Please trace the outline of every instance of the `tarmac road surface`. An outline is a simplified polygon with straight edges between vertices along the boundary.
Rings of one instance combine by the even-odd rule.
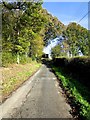
[[[66,103],[65,98],[62,93],[62,89],[59,87],[56,76],[52,73],[51,69],[46,66],[47,65],[42,65],[42,66],[39,71],[34,77],[32,81],[31,78],[23,85],[24,87],[22,92],[21,88],[22,90],[22,86],[18,92],[18,89],[15,94],[10,97],[9,100],[5,101],[7,103],[4,103],[3,107],[3,113],[5,108],[7,105],[8,107],[5,109],[7,110],[6,114],[4,114],[3,118],[72,118],[72,115],[68,112],[71,110],[70,106]],[[10,107],[9,108],[9,104],[11,105],[12,103],[12,106]],[[16,101],[14,100],[17,99]],[[10,110],[11,109],[11,112]]]

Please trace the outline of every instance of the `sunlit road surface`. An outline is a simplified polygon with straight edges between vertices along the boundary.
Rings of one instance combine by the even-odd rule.
[[[6,106],[6,112],[3,116],[3,118],[72,118],[72,117],[69,112],[71,110],[70,106],[66,103],[65,99],[62,93],[62,91],[58,84],[56,76],[54,75],[50,69],[46,65],[42,65],[42,66],[39,71],[34,77],[31,81],[31,77],[21,88],[20,87],[18,92],[18,90],[13,94],[9,100],[7,100],[4,104],[2,108],[3,108],[3,113],[5,109]],[[23,86],[24,86],[23,90],[21,90]],[[8,107],[10,103],[11,107]],[[15,100],[16,98],[16,102]]]

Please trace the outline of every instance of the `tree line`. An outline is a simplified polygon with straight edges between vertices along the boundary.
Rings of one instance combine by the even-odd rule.
[[[57,56],[64,55],[66,55],[68,51],[74,55],[78,55],[79,49],[84,55],[88,55],[89,53],[89,48],[90,46],[88,37],[90,36],[88,33],[88,30],[75,23],[72,23],[67,26],[66,26],[61,22],[59,21],[57,17],[52,16],[47,10],[42,8],[42,6],[43,2],[41,0],[37,0],[37,2],[33,1],[34,2],[2,2],[2,46],[3,50],[2,55],[2,59],[3,65],[8,59],[8,63],[14,63],[12,62],[18,63],[26,61],[27,63],[27,59],[30,58],[33,60],[40,60],[42,56],[43,52],[43,47],[46,46],[47,46],[48,42],[49,39],[53,39],[56,37],[61,35],[65,37],[65,39],[62,44],[62,46],[58,46],[54,49],[59,49],[57,50],[52,50],[54,55],[57,54]]]
[[[29,57],[36,60],[41,58],[43,53],[42,54],[43,48],[46,44],[47,46],[48,39],[53,38],[54,38],[59,34],[61,33],[64,26],[58,19],[47,12],[47,10],[42,8],[42,6],[43,2],[39,0],[37,2],[33,1],[34,2],[2,2],[2,35],[3,43],[2,41],[3,53],[2,55],[4,63],[5,59],[13,59],[12,62],[15,62],[20,63],[20,58],[22,55],[25,60],[28,56]],[[10,62],[10,61],[11,60],[7,61]]]

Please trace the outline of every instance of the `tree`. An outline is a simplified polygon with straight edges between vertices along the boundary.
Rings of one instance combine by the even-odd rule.
[[[60,22],[57,18],[48,13],[46,9],[43,9],[43,13],[46,17],[46,21],[47,19],[45,26],[45,31],[44,42],[46,47],[48,43],[48,40],[56,38],[57,36],[61,36],[60,35],[65,28],[64,24]]]
[[[30,55],[30,53],[38,57],[41,56],[41,52],[43,44],[43,33],[42,35],[44,29],[45,19],[44,15],[42,13],[42,2],[38,0],[37,2],[12,2],[6,3],[8,2],[3,2],[3,15],[2,13],[3,21],[2,19],[3,23],[2,33],[3,35],[3,50],[9,52],[17,56],[17,63],[19,63],[19,56],[23,54],[28,55]],[[38,50],[38,55],[34,54],[33,54],[35,51],[32,53],[32,50],[34,50],[34,49],[35,47],[37,52]],[[30,49],[31,47],[32,49]],[[37,47],[38,46],[40,47]]]
[[[70,23],[67,27],[66,31],[62,33],[65,35],[63,36],[66,36],[68,40],[67,41],[68,44],[70,48],[70,52],[71,52],[73,56],[75,56],[79,54],[79,50],[80,51],[84,54],[82,55],[88,55],[89,53],[89,43],[88,34],[88,30],[87,29],[82,27],[78,24],[74,23]]]
[[[34,37],[30,42],[30,54],[29,52],[30,57],[34,58],[32,59],[37,59],[41,58],[41,57],[43,53],[42,54],[43,48],[43,43],[44,45],[42,37],[39,35],[34,33]]]
[[[51,56],[54,58],[59,57],[61,54],[61,47],[62,46],[59,45],[55,46],[53,49],[52,47]]]

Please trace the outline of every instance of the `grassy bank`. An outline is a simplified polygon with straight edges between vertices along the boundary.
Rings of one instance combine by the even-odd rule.
[[[3,78],[2,85],[3,86],[2,93],[2,100],[6,100],[4,99],[7,98],[10,93],[11,93],[16,89],[25,81],[34,73],[38,70],[41,65],[41,64],[34,61],[30,62],[32,63],[22,64],[24,65],[20,64],[13,64],[6,68],[4,66],[1,70],[2,72],[2,80]]]
[[[52,66],[52,67],[55,72],[55,73],[58,77],[61,82],[63,87],[66,92],[66,93],[68,96],[68,97],[71,101],[71,105],[74,109],[75,106],[77,106],[77,111],[74,110],[73,112],[80,117],[82,117],[82,120],[90,120],[90,102],[89,97],[90,99],[90,94],[87,88],[82,84],[78,81],[72,78],[64,72],[63,71],[62,66],[61,68],[59,67]]]

